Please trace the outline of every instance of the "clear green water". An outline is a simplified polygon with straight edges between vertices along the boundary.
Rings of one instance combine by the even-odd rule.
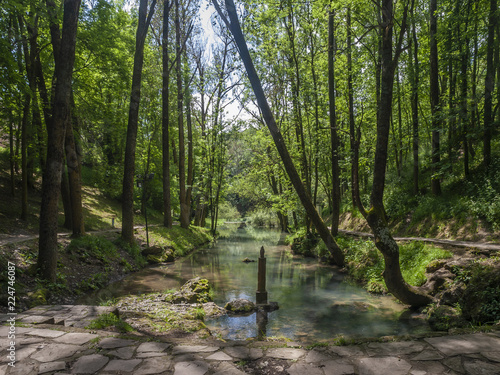
[[[270,301],[278,302],[280,309],[267,314],[267,322],[259,317],[260,325],[258,329],[257,314],[241,317],[228,316],[206,321],[207,326],[214,332],[227,339],[244,339],[261,335],[285,337],[306,342],[324,341],[342,335],[353,337],[376,337],[429,331],[428,327],[419,320],[411,319],[409,312],[392,298],[371,295],[361,288],[344,282],[344,275],[337,268],[321,265],[314,259],[293,256],[288,247],[283,245],[281,233],[273,231],[248,228],[235,230],[226,239],[221,239],[212,247],[198,250],[184,259],[168,265],[147,268],[133,274],[101,291],[101,297],[93,295],[92,299],[114,296],[162,291],[178,287],[188,280],[198,276],[209,279],[215,290],[214,302],[222,307],[228,301],[238,298],[244,298],[255,302],[257,283],[257,262],[245,263],[241,260],[248,258],[257,260],[261,246],[265,247],[267,263],[267,289]]]

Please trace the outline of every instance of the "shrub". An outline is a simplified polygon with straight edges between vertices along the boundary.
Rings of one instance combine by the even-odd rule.
[[[277,223],[277,216],[275,212],[269,209],[261,208],[250,211],[249,215],[249,220],[253,226],[275,226]]]
[[[218,217],[222,219],[230,221],[233,220],[237,220],[241,218],[241,214],[239,213],[238,209],[229,202],[226,201],[219,204],[219,208]]]
[[[474,265],[471,271],[465,291],[460,303],[464,318],[475,323],[489,323],[500,320],[500,266],[496,266],[489,264],[479,263]]]

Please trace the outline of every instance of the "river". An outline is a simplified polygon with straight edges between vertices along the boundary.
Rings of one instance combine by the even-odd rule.
[[[188,256],[174,263],[145,268],[102,290],[97,298],[154,292],[177,288],[189,279],[200,276],[209,280],[214,288],[214,302],[222,307],[228,301],[238,298],[244,298],[255,302],[257,283],[257,262],[244,263],[243,258],[258,260],[260,248],[264,246],[267,263],[267,288],[269,301],[275,301],[280,305],[278,310],[257,317],[256,313],[243,317],[228,316],[205,321],[210,330],[222,338],[231,339],[243,339],[262,335],[287,338],[304,342],[317,342],[343,336],[363,338],[420,333],[430,330],[420,319],[410,319],[408,310],[391,297],[371,295],[358,286],[345,282],[345,275],[336,268],[319,264],[316,259],[294,256],[288,246],[283,245],[283,235],[275,231],[263,229],[246,228],[229,230],[227,237],[218,240],[215,245],[197,250]]]

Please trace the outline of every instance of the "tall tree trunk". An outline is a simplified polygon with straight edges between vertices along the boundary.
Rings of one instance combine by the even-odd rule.
[[[344,266],[344,254],[335,241],[328,228],[323,221],[315,208],[307,190],[304,186],[290,156],[285,143],[276,123],[272,112],[270,108],[265,95],[258,75],[256,71],[245,40],[241,28],[237,15],[235,6],[233,0],[225,0],[225,4],[229,17],[229,21],[224,15],[217,1],[218,0],[214,0],[214,4],[219,14],[232,34],[238,47],[238,50],[245,67],[263,117],[283,162],[286,171],[307,213],[310,217],[320,236],[325,243],[334,263],[340,266]]]
[[[193,138],[192,124],[191,105],[191,95],[188,90],[186,97],[186,119],[188,142],[187,182],[186,195],[186,201],[187,209],[188,221],[190,221],[191,213],[191,208],[192,190],[194,179],[194,169]],[[188,83],[186,83],[187,88]]]
[[[33,51],[31,54],[27,42],[28,37],[25,35],[24,28],[24,18],[20,15],[17,17],[18,35],[22,42],[22,53],[20,48],[18,54],[18,64],[21,76],[23,74],[22,57],[24,54],[24,69],[28,79],[29,87],[31,92],[27,92],[24,97],[23,114],[21,122],[21,206],[21,220],[26,221],[28,216],[28,189],[29,185],[28,156],[28,146],[30,138],[29,133],[31,129],[30,118],[34,78],[32,66],[32,61]]]
[[[488,22],[487,56],[486,63],[485,89],[484,102],[484,111],[483,118],[484,122],[483,139],[483,157],[486,168],[489,168],[491,164],[491,143],[494,115],[493,117],[492,107],[495,76],[494,58],[495,42],[495,30],[498,26],[497,5],[497,0],[490,0],[490,10]],[[498,40],[500,36],[496,36]]]
[[[418,54],[418,42],[416,30],[416,23],[414,11],[414,0],[412,0],[411,10],[412,26],[412,32],[410,44],[409,60],[411,75],[411,100],[412,122],[412,140],[413,162],[413,191],[415,195],[419,193],[419,116],[418,112],[419,102],[419,78],[420,72]]]
[[[65,0],[64,5],[63,27],[59,55],[56,59],[56,65],[55,69],[56,83],[54,98],[52,127],[49,129],[47,151],[47,163],[42,182],[42,197],[40,217],[38,268],[43,279],[55,282],[57,266],[57,250],[58,206],[61,178],[64,156],[64,146],[65,126],[70,120],[70,112],[71,104],[70,99],[73,68],[74,63],[78,16],[81,0]]]
[[[296,139],[300,154],[302,180],[304,181],[308,194],[311,194],[311,181],[306,151],[303,122],[302,109],[300,101],[301,82],[299,61],[296,50],[294,18],[292,6],[289,8],[289,15],[285,19],[285,28],[286,26],[291,52],[288,60],[291,70],[294,72],[291,78],[292,104],[293,104],[293,119],[295,126]],[[307,217],[306,220],[307,230],[309,230],[309,220]]]
[[[73,218],[71,204],[71,200],[69,184],[68,177],[67,168],[63,165],[61,180],[61,198],[63,205],[64,218],[64,222],[63,227],[72,231],[73,227]]]
[[[330,130],[331,152],[332,174],[332,192],[331,196],[332,206],[332,217],[331,232],[332,236],[336,236],[338,233],[339,220],[340,214],[340,180],[339,159],[338,155],[339,145],[337,130],[336,101],[335,82],[335,59],[336,49],[334,24],[335,18],[335,12],[332,6],[329,12],[328,31],[328,76],[329,98],[329,120]],[[350,13],[350,8],[348,12]]]
[[[75,136],[75,133],[73,129],[73,123],[78,124],[78,118],[73,114],[72,119],[70,119],[66,125],[65,143],[66,159],[71,206],[72,224],[72,237],[79,237],[85,233],[84,225],[82,199],[81,157],[81,151]],[[72,106],[74,109],[74,103],[72,99]],[[77,125],[77,131],[79,130],[79,126]]]
[[[431,190],[434,195],[441,195],[441,187],[439,173],[440,165],[440,126],[441,128],[440,111],[439,77],[438,66],[437,31],[437,17],[436,13],[437,9],[437,0],[430,0],[430,6],[429,10],[430,16],[430,95],[432,119],[432,138],[431,143],[432,165]]]
[[[21,220],[27,221],[28,215],[28,135],[30,107],[31,100],[31,96],[28,92],[25,97],[24,104],[22,121],[21,130],[21,161],[22,183],[21,208]]]
[[[468,131],[469,125],[468,100],[468,76],[469,42],[468,29],[469,15],[471,3],[470,0],[467,3],[467,9],[461,14],[465,19],[462,23],[464,28],[461,30],[460,35],[465,35],[464,40],[460,44],[459,50],[461,57],[461,91],[461,106],[460,110],[461,136],[463,153],[464,171],[465,177],[468,178],[470,174],[469,165]]]
[[[15,197],[16,193],[15,184],[15,165],[14,142],[14,116],[8,116],[7,120],[9,124],[9,156],[10,178],[10,186],[11,196]],[[12,40],[13,34],[13,22],[15,22],[14,16],[10,16],[9,26],[8,31],[8,41]],[[9,52],[12,53],[14,46],[11,46]]]
[[[140,0],[138,18],[138,25],[136,35],[136,47],[135,51],[129,112],[124,163],[124,170],[122,200],[122,239],[128,243],[133,243],[134,239],[133,227],[134,219],[133,201],[134,195],[135,153],[136,149],[137,133],[141,90],[142,72],[144,56],[144,46],[150,20],[152,16],[156,2],[155,0],[151,5],[149,17],[147,11],[148,0]]]
[[[169,92],[170,69],[168,45],[169,31],[169,17],[171,6],[171,2],[166,0],[164,1],[163,16],[163,27],[162,50],[162,64],[163,68],[162,87],[162,155],[163,177],[163,196],[164,226],[168,228],[172,228],[171,202],[170,187],[170,144],[169,121],[170,112],[169,109]]]
[[[179,137],[179,189],[180,211],[180,223],[181,227],[187,229],[190,225],[188,208],[186,202],[186,187],[185,164],[184,123],[183,105],[184,105],[183,93],[182,74],[181,36],[180,17],[180,9],[179,1],[175,0],[175,18],[176,40],[176,71],[177,93],[177,114]]]
[[[365,210],[361,201],[360,196],[359,167],[359,156],[360,130],[355,128],[354,107],[353,79],[352,66],[352,43],[351,14],[351,10],[348,6],[346,24],[347,30],[347,69],[348,75],[347,80],[348,94],[349,126],[351,155],[352,159],[351,170],[351,193],[353,206],[359,210],[364,216]],[[377,103],[380,101],[379,88],[377,88]],[[380,76],[378,73],[377,80],[377,85],[380,86]],[[377,73],[379,70],[377,67]]]
[[[402,302],[414,306],[423,306],[432,302],[432,298],[406,283],[401,273],[399,261],[399,249],[388,228],[383,200],[388,153],[389,136],[392,108],[394,75],[401,49],[401,44],[406,26],[406,20],[407,8],[405,8],[396,50],[393,58],[393,27],[394,23],[393,0],[382,0],[382,42],[381,59],[382,63],[381,80],[381,92],[377,117],[377,137],[375,155],[373,182],[370,200],[372,205],[365,217],[375,237],[375,244],[384,257],[385,265],[383,276],[389,292]]]

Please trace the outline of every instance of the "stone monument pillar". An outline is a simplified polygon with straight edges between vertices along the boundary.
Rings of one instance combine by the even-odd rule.
[[[260,250],[260,256],[258,259],[258,285],[256,293],[256,305],[268,305],[268,294],[266,290],[266,259],[264,255],[264,247],[262,246]]]

